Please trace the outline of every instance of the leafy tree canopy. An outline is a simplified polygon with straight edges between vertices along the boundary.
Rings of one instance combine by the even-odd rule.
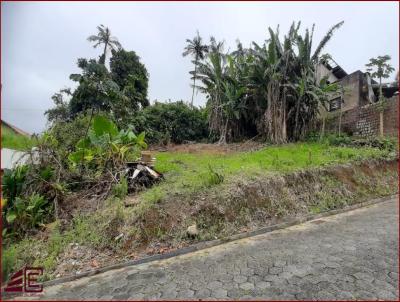
[[[366,63],[367,71],[370,72],[372,77],[375,78],[380,79],[385,78],[389,78],[391,73],[395,70],[394,69],[389,63],[390,59],[392,58],[388,55],[383,55],[385,56],[379,56],[376,58],[371,58],[369,63],[367,65]]]
[[[371,77],[379,79],[379,97],[381,101],[383,97],[382,88],[382,79],[387,78],[389,78],[391,73],[395,70],[389,63],[390,59],[392,58],[388,55],[383,55],[385,56],[379,56],[376,58],[371,58],[369,63],[367,65],[366,63],[367,71],[371,73]]]
[[[134,51],[126,51],[122,49],[117,51],[112,51],[112,57],[110,61],[111,77],[113,81],[119,85],[125,96],[129,98],[132,104],[132,108],[138,109],[139,104],[143,107],[150,105],[147,97],[149,75],[144,65],[140,61],[140,59]]]
[[[61,90],[52,97],[56,107],[45,112],[50,123],[73,120],[80,113],[99,111],[107,112],[112,119],[118,123],[122,122],[127,119],[129,115],[150,104],[147,98],[148,82],[148,72],[134,51],[129,51],[123,50],[117,39],[111,36],[109,29],[100,25],[98,35],[89,37],[89,41],[97,43],[93,46],[96,47],[103,43],[105,48],[103,55],[99,60],[80,58],[77,64],[81,71],[79,74],[71,74],[70,79],[78,84],[76,90],[65,89]],[[112,56],[110,60],[110,72],[107,68],[104,61],[104,57],[108,48],[112,49]]]

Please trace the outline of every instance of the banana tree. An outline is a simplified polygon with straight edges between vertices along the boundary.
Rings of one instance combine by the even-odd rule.
[[[221,138],[224,131],[225,120],[223,108],[225,99],[224,96],[224,89],[223,84],[226,80],[227,76],[225,55],[216,51],[211,51],[208,55],[205,61],[199,63],[197,77],[201,83],[198,87],[199,91],[205,93],[207,97],[207,106],[209,113],[209,124],[210,132],[220,136],[220,141],[224,141]]]
[[[222,106],[225,121],[223,130],[220,137],[219,143],[223,144],[234,135],[231,133],[235,131],[240,133],[240,126],[239,124],[242,116],[247,108],[243,97],[247,89],[238,85],[238,83],[232,82],[223,82],[224,92],[224,98],[225,100]]]

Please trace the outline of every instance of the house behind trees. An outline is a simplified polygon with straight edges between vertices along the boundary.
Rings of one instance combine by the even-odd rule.
[[[336,133],[338,134],[345,133],[350,135],[361,136],[386,135],[396,136],[398,129],[398,82],[383,84],[382,91],[386,100],[385,104],[378,104],[379,96],[379,84],[366,73],[359,70],[353,72],[349,74],[338,64],[332,59],[328,59],[321,63],[317,66],[316,73],[318,81],[326,76],[328,83],[338,83],[340,88],[336,93],[330,96],[326,109],[321,107],[321,115],[324,120],[323,131]]]

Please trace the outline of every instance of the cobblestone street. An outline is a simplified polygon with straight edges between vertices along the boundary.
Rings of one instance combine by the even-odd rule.
[[[45,288],[45,292],[41,299],[116,299],[120,300],[139,299],[279,299],[289,300],[320,299],[326,300],[337,299],[371,299],[398,300],[398,209],[397,198],[383,203],[312,221],[285,229],[225,244],[197,252],[169,259],[111,271],[94,276]]]

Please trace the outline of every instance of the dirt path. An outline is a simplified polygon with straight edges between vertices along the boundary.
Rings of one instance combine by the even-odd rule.
[[[393,199],[386,202],[325,218],[312,221],[285,229],[229,243],[197,252],[169,259],[107,272],[102,274],[46,288],[41,299],[116,299],[120,300],[135,299],[253,299],[308,299],[328,300],[333,299],[347,300],[352,299],[398,299],[398,201]]]

